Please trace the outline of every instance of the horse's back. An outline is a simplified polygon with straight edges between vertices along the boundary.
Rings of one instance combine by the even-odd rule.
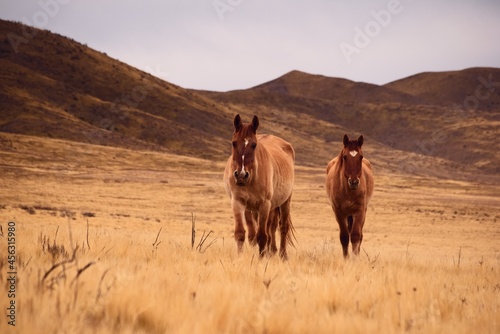
[[[282,155],[286,157],[291,158],[293,164],[295,160],[295,152],[292,145],[288,142],[279,137],[267,134],[263,134],[261,135],[257,135],[257,139],[259,144],[264,146],[274,157]]]
[[[262,145],[265,150],[266,161],[259,161],[259,165],[262,167],[261,172],[266,171],[270,173],[269,178],[270,177],[273,196],[272,197],[273,206],[279,206],[285,202],[290,198],[292,192],[294,180],[294,169],[295,153],[291,144],[281,138],[271,135],[257,135],[258,145]]]

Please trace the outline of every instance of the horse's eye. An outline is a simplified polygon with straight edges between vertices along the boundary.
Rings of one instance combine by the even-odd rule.
[[[233,147],[236,147],[237,145],[237,141],[233,141],[232,144]]]
[[[251,146],[254,150],[255,149],[257,145],[258,144],[254,142],[254,143],[251,144]]]
[[[343,155],[343,160],[346,160],[347,159],[347,155]]]

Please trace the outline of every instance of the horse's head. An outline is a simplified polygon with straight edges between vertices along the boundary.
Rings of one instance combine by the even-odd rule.
[[[361,148],[363,143],[363,138],[362,134],[357,140],[350,140],[346,133],[343,139],[344,148],[341,153],[341,157],[343,160],[344,169],[343,167],[344,176],[348,181],[348,185],[351,190],[355,190],[359,187],[360,179],[362,172],[362,162],[363,156]]]
[[[243,124],[239,114],[234,117],[234,132],[232,138],[232,150],[233,168],[234,172],[233,174],[236,184],[244,187],[251,178],[254,166],[254,154],[257,144],[256,131],[259,125],[259,120],[257,116],[254,116],[250,124]]]

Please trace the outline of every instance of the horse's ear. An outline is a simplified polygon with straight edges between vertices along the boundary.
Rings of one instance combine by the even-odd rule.
[[[347,147],[349,143],[350,139],[349,141],[349,138],[347,134],[345,134],[343,140],[344,147]]]
[[[237,114],[234,119],[234,124],[235,132],[239,132],[241,129],[243,125],[241,119],[240,115],[238,114]]]
[[[362,135],[360,135],[360,136],[357,141],[358,141],[359,148],[360,147],[363,145],[364,139]]]
[[[254,134],[256,134],[256,132],[259,126],[259,120],[257,116],[255,114],[252,120],[252,129]]]

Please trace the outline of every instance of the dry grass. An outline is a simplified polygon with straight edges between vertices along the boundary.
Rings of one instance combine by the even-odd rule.
[[[376,191],[369,208],[361,256],[346,261],[342,258],[336,223],[326,200],[323,168],[298,167],[292,209],[298,245],[289,251],[290,261],[282,262],[276,257],[258,260],[258,250],[247,246],[242,254],[237,254],[229,205],[221,183],[223,164],[190,158],[1,134],[10,137],[13,149],[1,149],[0,223],[5,234],[7,221],[16,221],[18,281],[16,301],[18,306],[15,333],[216,333],[329,333],[333,332],[436,333],[497,333],[499,329],[500,260],[499,235],[500,203],[498,186],[388,174],[376,174]],[[7,266],[3,256],[0,263],[0,283],[5,287]],[[192,213],[196,216],[196,242],[191,248]],[[2,316],[0,332],[12,330]],[[213,231],[198,249],[203,232]],[[0,238],[0,249],[7,249],[5,236]],[[7,301],[2,292],[0,303],[4,309]]]

